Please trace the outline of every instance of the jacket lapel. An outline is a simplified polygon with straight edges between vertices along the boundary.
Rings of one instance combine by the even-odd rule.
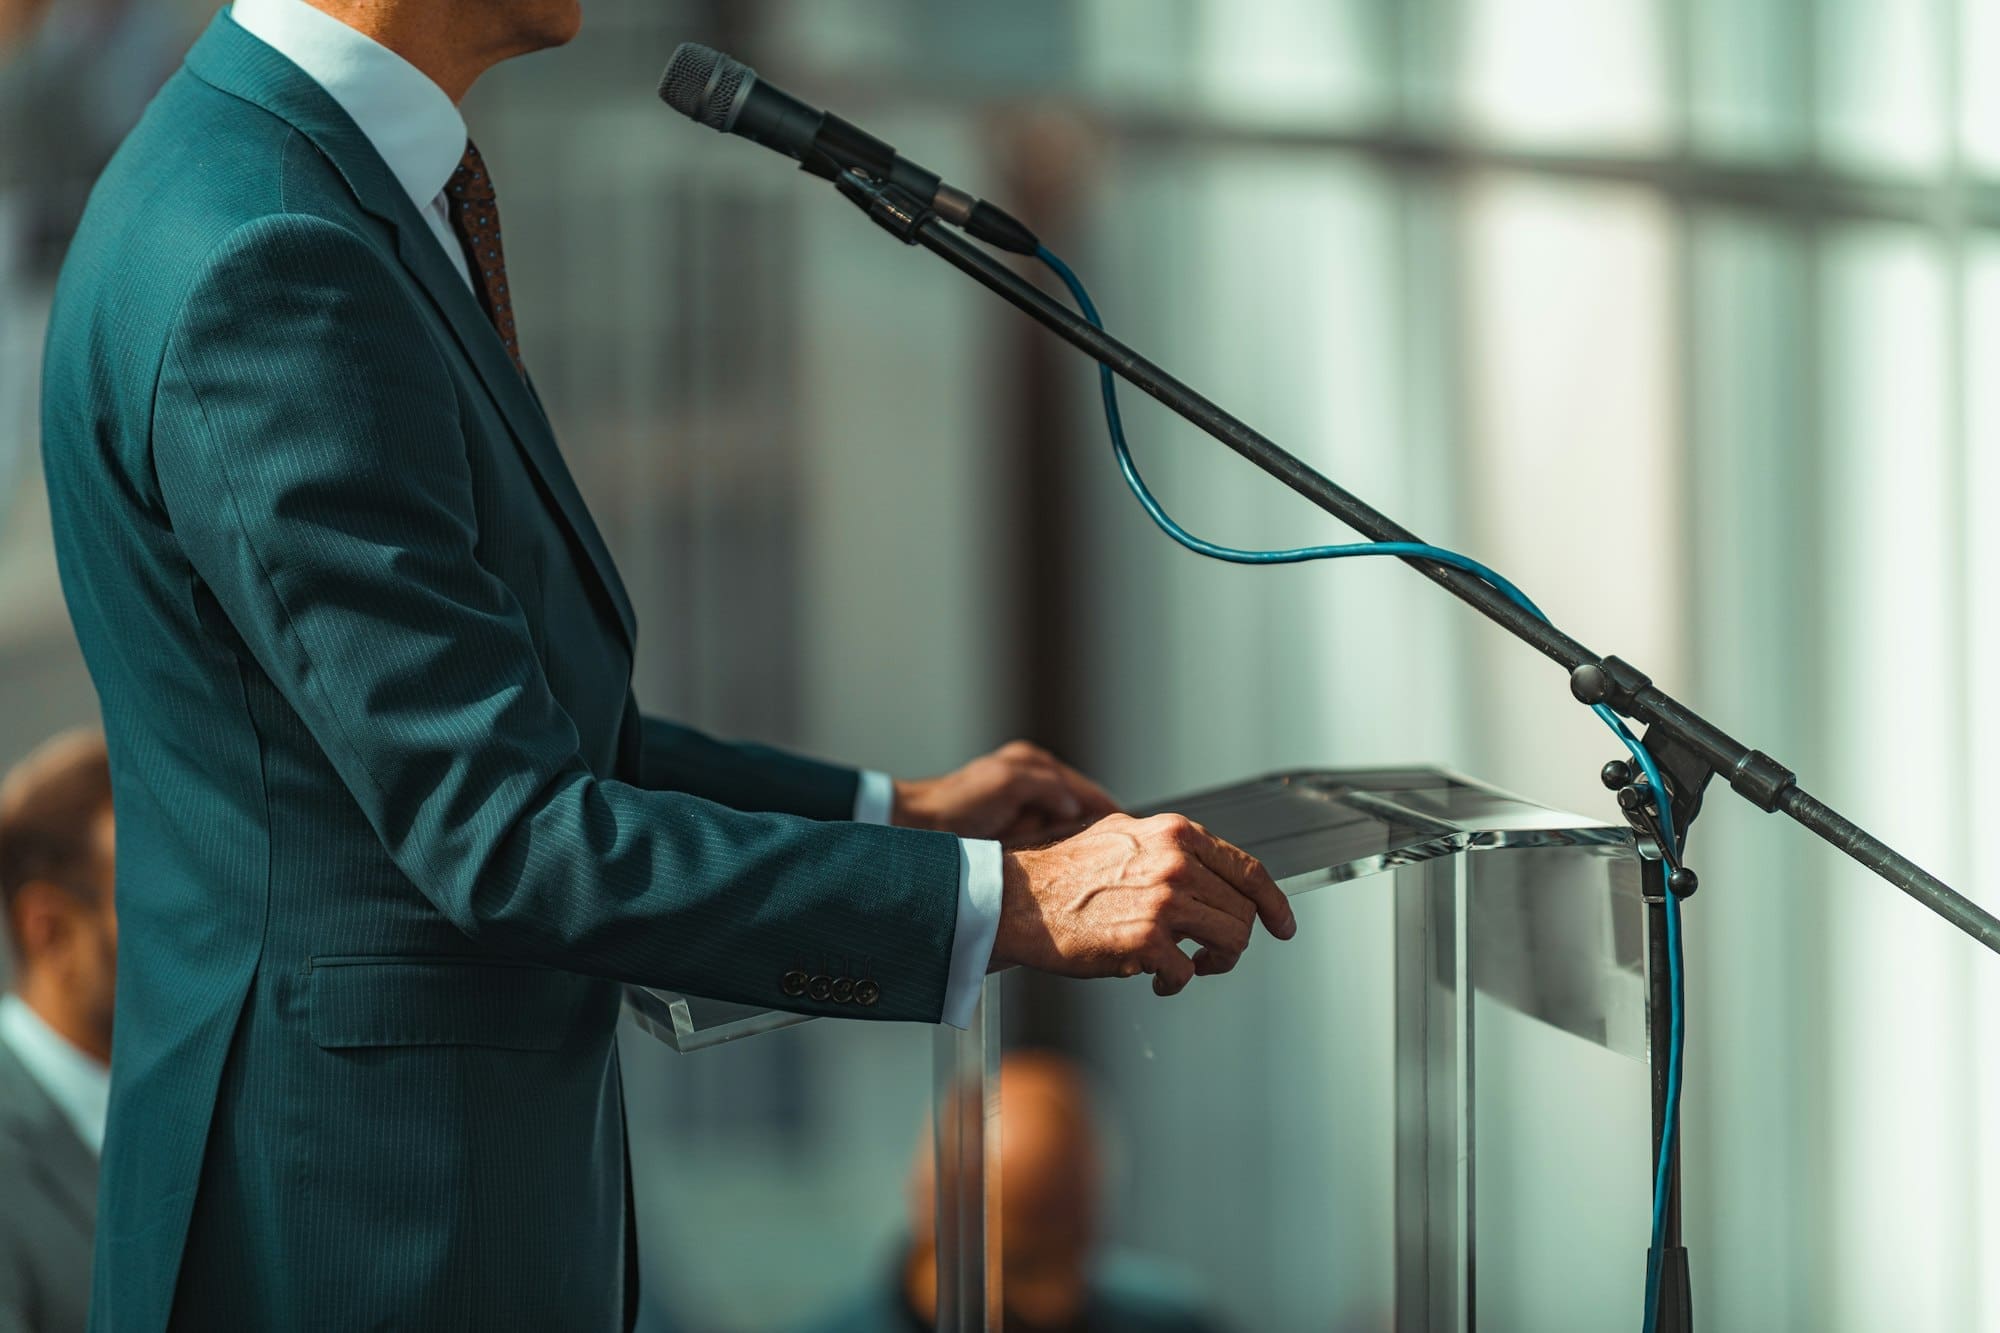
[[[476,296],[448,259],[398,184],[394,200],[406,217],[389,219],[397,223],[398,254],[429,294],[507,420],[512,433],[549,500],[594,567],[630,649],[636,630],[635,616],[611,556],[568,469],[539,401],[515,366]]]
[[[188,56],[188,70],[208,84],[270,110],[313,142],[340,172],[363,209],[392,226],[402,262],[428,294],[509,425],[510,431],[554,512],[593,566],[629,652],[637,631],[633,611],[613,561],[561,455],[552,430],[527,382],[515,369],[498,334],[474,294],[437,243],[437,239],[367,139],[332,98],[287,59],[237,26],[226,11],[220,12]]]

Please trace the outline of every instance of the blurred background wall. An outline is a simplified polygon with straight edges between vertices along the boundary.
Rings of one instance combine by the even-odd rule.
[[[1135,802],[1287,765],[1438,761],[1555,804],[1607,814],[1595,777],[1608,741],[1547,665],[1395,565],[1250,571],[1199,564],[1158,537],[1121,488],[1103,442],[1089,367],[939,264],[900,247],[778,160],[669,118],[651,88],[678,40],[707,40],[1021,213],[1087,275],[1113,329],[1416,530],[1504,569],[1585,642],[1628,657],[1988,906],[2000,905],[2000,870],[1977,798],[2000,709],[1981,674],[2000,652],[2000,395],[1987,368],[2000,360],[2000,0],[950,0],[589,0],[580,41],[491,74],[466,109],[500,186],[525,353],[642,612],[641,699],[697,723],[915,775],[1021,732],[1057,746]],[[1712,1328],[2000,1328],[2000,1148],[1977,1129],[2000,1118],[2000,967],[1801,834],[1718,794],[1693,843],[1686,1191],[1701,1321]],[[679,1063],[635,1042],[626,1062],[653,1293],[680,1327],[778,1328],[889,1261],[929,1062],[927,1033],[824,1023]],[[95,708],[57,592],[36,462],[35,368],[50,279],[93,172],[215,6],[207,0],[55,0],[0,76],[0,761]],[[1173,1261],[1245,1329],[1380,1327],[1315,1278],[1311,1252],[1260,1258],[1125,1193],[1114,1236]],[[1321,515],[1133,394],[1127,412],[1142,464],[1171,509],[1207,537],[1257,545],[1335,538]],[[1257,1043],[1223,1043],[1171,1104],[1113,1105],[1128,1178],[1197,1131],[1250,1137],[1289,1088]],[[1047,988],[1010,984],[1010,1033],[1105,1061],[1131,1042]],[[1251,957],[1242,974],[1204,984],[1246,1026],[1270,1012]],[[1342,1018],[1322,1010],[1286,1029],[1288,1059],[1308,1063]]]

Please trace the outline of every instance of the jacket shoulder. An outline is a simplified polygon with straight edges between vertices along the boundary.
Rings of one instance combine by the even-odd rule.
[[[207,84],[183,69],[168,82],[100,177],[70,249],[57,293],[57,317],[77,309],[120,311],[127,336],[134,316],[143,327],[147,312],[168,312],[178,305],[211,256],[232,234],[263,218],[293,214],[313,215],[362,229],[367,219],[333,166],[303,133],[269,110]],[[52,344],[66,331],[59,325],[51,330]]]
[[[271,111],[206,83],[184,69],[169,80],[98,180],[63,265],[48,324],[44,370],[44,453],[109,417],[129,424],[146,420],[161,361],[175,320],[225,250],[251,242],[282,246],[300,230],[341,231],[359,248],[377,223],[360,206],[333,165],[304,133]]]

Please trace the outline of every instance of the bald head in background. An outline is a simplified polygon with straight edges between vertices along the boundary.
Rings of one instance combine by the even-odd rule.
[[[1109,1264],[1103,1243],[1105,1168],[1101,1133],[1082,1069],[1060,1055],[1019,1051],[1004,1058],[999,1075],[999,1165],[1002,1300],[1006,1333],[1214,1333],[1218,1326],[1191,1297],[1170,1266],[1125,1253]],[[910,1238],[891,1291],[873,1294],[838,1317],[815,1326],[822,1333],[908,1333],[933,1328],[938,1286],[935,1241],[935,1177],[932,1147],[927,1134],[916,1154],[910,1185]]]
[[[48,7],[49,0],[0,0],[0,57],[4,57],[10,48],[25,40]]]
[[[1000,1070],[1000,1182],[1004,1307],[1029,1327],[1068,1328],[1080,1314],[1088,1298],[1091,1257],[1096,1244],[1102,1175],[1101,1156],[1088,1095],[1079,1068],[1061,1057],[1042,1051],[1008,1055]],[[933,1154],[927,1141],[918,1150],[910,1184],[912,1248],[905,1272],[905,1293],[913,1309],[936,1308],[935,1201]]]

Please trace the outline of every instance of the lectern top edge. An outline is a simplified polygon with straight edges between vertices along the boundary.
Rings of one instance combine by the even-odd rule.
[[[1443,768],[1419,766],[1288,770],[1148,804],[1150,809],[1179,811],[1261,858],[1287,894],[1292,896],[1425,861],[1465,853],[1536,847],[1572,847],[1614,856],[1631,854],[1630,828],[1546,807]],[[683,1054],[801,1023],[812,1017],[649,988],[627,987],[627,1005],[640,1027]]]

